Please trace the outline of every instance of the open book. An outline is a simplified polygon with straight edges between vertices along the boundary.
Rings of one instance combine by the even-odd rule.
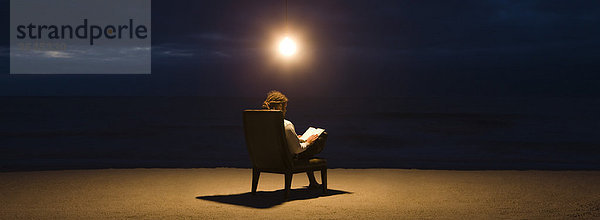
[[[311,136],[316,134],[316,135],[320,136],[325,130],[321,128],[319,128],[309,127],[299,139],[303,141],[305,141]]]

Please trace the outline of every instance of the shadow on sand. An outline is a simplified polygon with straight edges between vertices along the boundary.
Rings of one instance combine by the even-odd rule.
[[[320,197],[324,197],[342,194],[351,194],[351,192],[342,191],[340,190],[328,189],[324,195],[320,189],[310,189],[306,188],[292,189],[290,191],[289,199],[284,199],[284,189],[273,191],[258,191],[254,196],[249,192],[245,193],[225,195],[201,196],[196,197],[196,199],[200,199],[228,204],[243,206],[262,209],[269,208],[282,204],[288,201],[312,199]]]

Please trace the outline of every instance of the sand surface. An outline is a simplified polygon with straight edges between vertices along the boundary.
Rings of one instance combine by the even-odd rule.
[[[166,218],[170,219],[193,218],[255,219],[274,218],[311,219],[315,218],[330,219],[448,218],[452,219],[477,218],[531,218],[535,219],[558,218],[600,218],[600,171],[460,171],[381,169],[332,169],[328,171],[330,192],[322,196],[319,190],[311,190],[304,188],[308,181],[305,174],[294,174],[291,197],[288,201],[283,200],[283,175],[262,173],[257,196],[250,195],[251,170],[228,168],[203,168],[199,169],[126,169],[8,172],[0,173],[0,219],[75,219],[138,218],[147,219]]]

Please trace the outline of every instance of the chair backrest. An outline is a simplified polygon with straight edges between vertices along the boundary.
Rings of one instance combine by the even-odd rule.
[[[287,142],[285,138],[285,133],[283,120],[284,120],[282,111],[277,110],[245,110],[243,113],[243,120],[246,143],[250,157],[254,167],[262,169],[279,170],[284,171],[292,168],[292,155],[287,146]]]

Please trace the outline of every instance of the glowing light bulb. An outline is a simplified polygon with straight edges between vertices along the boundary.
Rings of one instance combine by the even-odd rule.
[[[289,37],[285,37],[280,43],[279,46],[279,50],[281,54],[287,57],[291,56],[295,54],[297,50],[297,46],[295,42],[290,38]]]

